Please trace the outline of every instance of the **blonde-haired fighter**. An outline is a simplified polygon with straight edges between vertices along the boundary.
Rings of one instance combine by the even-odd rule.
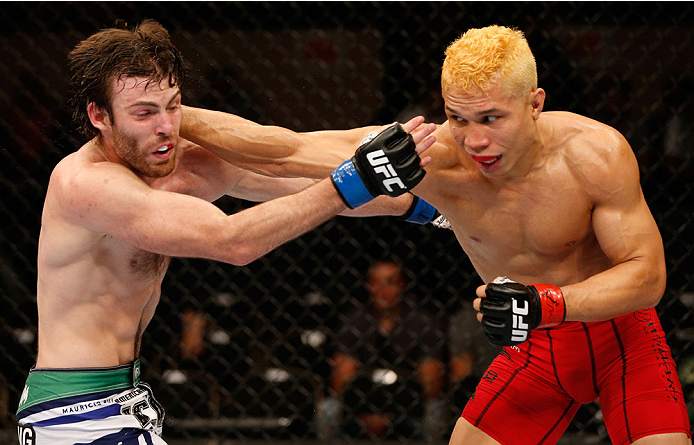
[[[581,405],[599,398],[609,435],[615,444],[691,444],[690,428],[677,373],[654,308],[664,292],[665,270],[662,240],[641,191],[636,160],[628,142],[614,129],[582,116],[565,112],[542,112],[546,92],[537,87],[536,63],[522,32],[504,27],[494,26],[468,31],[448,47],[441,76],[450,136],[428,152],[433,159],[424,182],[414,190],[448,217],[459,240],[486,284],[478,289],[474,306],[491,342],[507,346],[488,369],[456,425],[450,443],[555,444]]]
[[[546,93],[537,86],[536,64],[522,32],[504,27],[492,26],[468,31],[448,48],[442,74],[442,91],[448,120],[435,131],[437,142],[426,152],[431,159],[426,176],[412,191],[436,207],[449,220],[459,242],[485,284],[478,288],[474,306],[491,342],[507,346],[488,369],[454,429],[450,444],[556,444],[581,404],[600,399],[606,426],[614,444],[690,444],[690,425],[674,363],[654,308],[664,292],[666,274],[662,239],[640,188],[637,162],[629,144],[615,129],[585,117],[566,112],[542,112]],[[262,154],[235,153],[239,138],[219,125],[232,119],[213,112],[191,109],[184,112],[183,134],[226,158],[263,170]],[[319,154],[299,149],[273,155],[286,160],[273,174],[326,176],[335,165]]]

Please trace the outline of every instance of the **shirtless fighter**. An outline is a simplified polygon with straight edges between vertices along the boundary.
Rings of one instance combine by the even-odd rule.
[[[641,191],[636,159],[626,139],[611,127],[569,112],[542,112],[546,93],[537,86],[536,62],[522,32],[504,27],[494,26],[470,30],[448,47],[442,73],[442,93],[448,120],[435,131],[437,141],[427,153],[431,159],[425,179],[412,191],[436,207],[449,220],[459,242],[486,284],[478,288],[474,306],[490,341],[507,346],[490,366],[454,428],[450,444],[556,444],[581,404],[599,399],[610,438],[616,444],[691,444],[690,426],[676,369],[654,308],[664,292],[666,274],[662,239]],[[185,110],[183,135],[210,148],[223,157],[262,171],[265,154],[237,152],[238,140],[227,130],[237,118],[205,110]],[[334,164],[327,163],[302,170],[300,174],[319,178],[328,175]],[[289,163],[272,173],[291,175],[297,173]],[[311,157],[296,150],[280,155],[286,159]]]
[[[180,138],[181,91],[184,75],[180,55],[170,42],[168,32],[156,22],[146,21],[133,30],[106,29],[79,43],[69,55],[73,76],[75,114],[85,133],[94,138],[61,161],[52,173],[44,205],[38,255],[38,354],[35,368],[29,373],[17,413],[20,444],[159,444],[164,413],[146,384],[140,382],[139,354],[141,335],[152,317],[160,297],[162,281],[171,256],[202,257],[242,266],[350,207],[356,207],[381,194],[399,195],[421,180],[424,173],[418,155],[435,141],[429,135],[436,127],[431,123],[408,135],[424,121],[417,117],[401,127],[394,124],[361,146],[354,158],[338,167],[331,180],[272,179],[236,168],[196,145]],[[260,148],[296,147],[308,143],[314,152],[326,147],[341,147],[345,153],[355,149],[365,130],[342,133],[317,133],[304,137],[288,130],[256,126],[251,134]],[[303,191],[229,216],[210,203],[226,193],[248,199],[263,200],[314,184]],[[401,198],[376,200],[359,214],[401,214],[413,203],[410,195]],[[387,179],[376,170],[387,166]]]

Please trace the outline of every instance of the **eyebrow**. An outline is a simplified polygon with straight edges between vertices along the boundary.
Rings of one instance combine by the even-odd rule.
[[[144,101],[137,101],[126,108],[130,108],[138,106],[147,106],[156,107],[160,104],[154,102]],[[180,89],[179,89],[168,102],[167,105],[171,104],[174,100],[181,95],[181,93]]]
[[[477,115],[494,115],[502,113],[502,110],[501,110],[497,108],[490,108],[488,109],[482,110],[475,113]]]
[[[503,110],[501,110],[497,108],[488,108],[490,109],[486,109],[473,113],[476,115],[494,115],[503,113]],[[458,112],[447,106],[446,105],[445,109],[452,114],[458,114]]]

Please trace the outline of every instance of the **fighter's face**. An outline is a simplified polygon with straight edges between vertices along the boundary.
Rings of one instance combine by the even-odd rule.
[[[445,111],[448,118],[449,127],[453,137],[485,176],[493,177],[500,176],[512,170],[529,145],[535,144],[534,121],[539,114],[534,107],[532,101],[534,97],[533,93],[520,97],[508,94],[503,87],[503,79],[498,79],[485,92],[480,90],[475,93],[461,93],[450,87],[444,90]]]
[[[181,95],[178,86],[170,86],[167,78],[158,83],[147,84],[148,79],[143,77],[128,77],[113,81],[112,110],[111,122],[106,137],[110,136],[114,150],[118,156],[134,170],[148,177],[161,177],[170,174],[176,166],[176,146],[178,141],[181,118]]]

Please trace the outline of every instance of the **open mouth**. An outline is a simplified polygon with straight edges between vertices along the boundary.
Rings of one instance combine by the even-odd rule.
[[[157,148],[153,153],[156,157],[161,159],[165,159],[169,157],[174,147],[174,143],[167,143]]]
[[[497,164],[502,157],[502,155],[492,156],[477,156],[471,155],[471,158],[480,165],[483,169],[490,169]]]

